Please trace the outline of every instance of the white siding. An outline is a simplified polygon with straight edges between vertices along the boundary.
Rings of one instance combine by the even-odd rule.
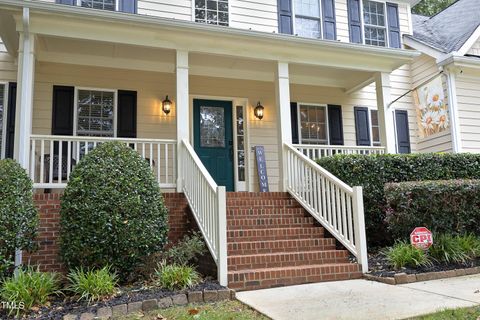
[[[480,93],[480,74],[475,76],[467,76],[459,75],[456,82],[457,86],[457,97],[459,121],[462,148],[464,152],[480,152],[480,99],[479,101]]]
[[[480,38],[472,47],[468,52],[468,54],[473,55],[480,56]]]
[[[180,20],[185,20],[192,21],[192,0],[138,0],[138,14],[150,15],[164,18],[168,18]]]
[[[277,0],[230,0],[230,26],[235,28],[250,29],[258,31],[271,32],[278,32]]]
[[[5,82],[12,81],[16,81],[17,75],[17,66],[16,66],[14,57],[8,54],[6,49],[0,37],[0,81]]]
[[[416,148],[418,152],[452,152],[452,147],[451,134],[449,130],[424,138],[420,138],[418,132],[418,126],[416,113],[416,109],[413,99],[409,111],[410,115],[412,118],[410,130],[411,132],[411,137],[414,136],[417,144]],[[425,81],[431,78],[439,72],[435,59],[424,54],[414,60],[411,66],[412,84],[412,88],[415,88],[420,85]],[[446,84],[444,84],[445,91],[447,91]],[[448,102],[448,94],[445,95]]]

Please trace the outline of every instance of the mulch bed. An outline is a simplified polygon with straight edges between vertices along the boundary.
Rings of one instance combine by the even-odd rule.
[[[399,270],[396,270],[389,265],[385,257],[381,252],[369,254],[369,274],[380,277],[394,277],[395,274],[405,273],[408,274],[417,274],[461,269],[471,268],[480,266],[480,259],[473,260],[463,264],[459,263],[453,263],[449,264],[432,261],[433,265],[432,266],[415,268],[403,268]]]
[[[133,302],[142,301],[155,298],[156,299],[175,295],[179,293],[184,293],[188,290],[178,291],[169,291],[164,289],[152,287],[145,287],[139,284],[126,287],[121,287],[119,294],[108,300],[90,305],[84,301],[77,301],[78,298],[60,295],[52,300],[50,307],[43,307],[33,311],[24,319],[49,320],[62,320],[64,315],[71,313],[79,314],[85,312],[90,312],[94,311],[98,308],[107,306],[111,306]],[[216,281],[207,280],[189,289],[188,291],[219,290],[225,288]],[[14,319],[7,316],[6,310],[0,310],[0,319]]]

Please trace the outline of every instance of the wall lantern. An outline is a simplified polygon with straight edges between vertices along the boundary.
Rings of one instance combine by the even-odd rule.
[[[167,115],[170,113],[171,109],[172,102],[169,99],[167,94],[166,99],[162,101],[162,108],[163,112]]]
[[[263,118],[264,114],[264,107],[260,104],[262,103],[258,102],[256,108],[255,106],[254,113],[255,117],[259,119],[260,121]]]

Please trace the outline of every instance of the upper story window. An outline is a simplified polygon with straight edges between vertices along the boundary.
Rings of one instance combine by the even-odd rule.
[[[300,36],[304,37],[313,38],[321,38],[321,23],[320,0],[295,0],[294,4],[295,20],[295,33]]]
[[[116,9],[116,0],[80,0],[80,1],[79,5],[83,7],[98,9],[105,10],[115,11]]]
[[[227,26],[229,25],[229,15],[228,0],[195,0],[195,20],[196,22],[209,24]]]
[[[363,0],[363,5],[364,29],[365,44],[373,45],[378,46],[387,46],[387,39],[386,16],[385,3],[367,0]]]

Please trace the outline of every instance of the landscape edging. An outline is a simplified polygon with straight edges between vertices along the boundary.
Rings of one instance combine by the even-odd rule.
[[[170,296],[154,299],[150,298],[142,301],[138,301],[110,306],[106,306],[97,308],[95,313],[90,312],[76,313],[70,313],[63,316],[63,320],[78,320],[109,319],[113,317],[123,316],[129,314],[142,311],[146,312],[161,308],[167,308],[173,306],[187,305],[189,303],[199,303],[219,301],[230,300],[235,299],[235,291],[227,288],[225,289],[213,290],[205,289],[202,291],[188,291],[185,293],[180,293]]]
[[[385,283],[391,285],[395,285],[434,280],[476,274],[480,274],[480,267],[474,267],[470,268],[458,269],[443,271],[433,272],[413,274],[400,273],[396,274],[392,277],[385,277],[377,276],[370,274],[364,274],[364,278],[368,280],[380,282]]]

